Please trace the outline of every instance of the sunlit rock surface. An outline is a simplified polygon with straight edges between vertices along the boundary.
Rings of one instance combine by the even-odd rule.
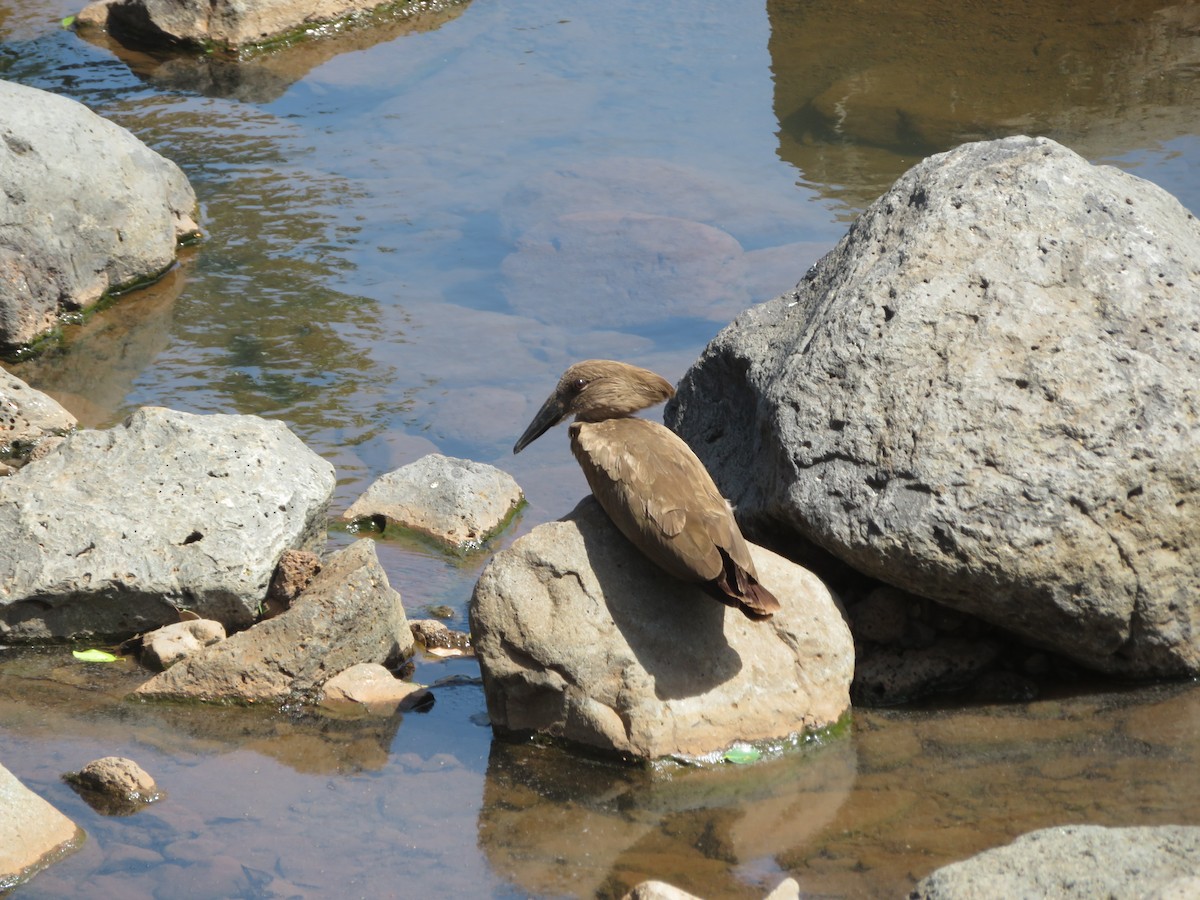
[[[271,702],[310,698],[327,680],[358,663],[394,663],[411,654],[414,643],[399,594],[392,588],[377,558],[373,541],[363,539],[332,555],[311,583],[286,612],[192,654],[135,690],[139,697],[162,699],[196,699],[208,701]]]
[[[196,92],[206,96],[227,97],[250,103],[268,103],[278,99],[296,82],[339,55],[363,51],[408,35],[432,31],[462,14],[470,0],[415,0],[397,4],[354,4],[355,10],[373,10],[369,15],[355,14],[334,23],[289,18],[282,7],[272,25],[284,25],[283,44],[267,47],[261,52],[237,52],[243,45],[230,39],[232,35],[250,43],[278,40],[280,33],[257,39],[227,20],[181,20],[176,16],[184,4],[147,4],[143,9],[154,27],[148,28],[138,19],[143,7],[140,3],[98,2],[83,8],[75,23],[82,38],[116,55],[138,76],[165,90]],[[211,40],[227,43],[233,52],[197,52],[194,43],[206,44],[205,29],[222,36]],[[305,14],[312,8],[293,4],[290,8],[293,17]],[[179,53],[175,43],[180,40],[193,45]],[[156,48],[161,52],[145,53],[146,47]],[[179,29],[178,37],[166,30]]]
[[[760,548],[751,547],[760,581],[779,598],[784,609],[768,622],[755,622],[658,569],[618,532],[590,496],[563,521],[541,525],[495,556],[479,579],[470,606],[472,641],[481,666],[491,722],[498,732],[540,732],[578,743],[644,758],[710,754],[737,742],[779,739],[834,724],[848,709],[853,652],[849,631],[834,600],[815,575]]]
[[[197,49],[213,47],[235,49],[253,46],[292,37],[298,33],[342,20],[388,5],[377,0],[215,0],[211,2],[192,0],[101,0],[86,7],[78,14],[77,21],[83,28],[102,28],[119,35],[127,36],[144,46],[170,47],[179,43]],[[436,3],[430,5],[447,6],[452,4]]]
[[[510,474],[487,464],[430,453],[415,462],[383,475],[342,514],[343,520],[376,519],[417,531],[456,549],[475,549],[505,524],[523,501],[523,493]]]
[[[8,770],[0,764],[0,888],[7,888],[30,878],[39,870],[78,848],[83,839],[83,832],[69,819],[23,784]]]
[[[288,548],[318,548],[324,546],[328,504],[334,488],[334,468],[306,447],[283,423],[250,416],[200,416],[159,408],[143,408],[112,430],[74,432],[55,452],[0,480],[0,634],[7,640],[66,638],[93,634],[125,636],[179,620],[179,608],[232,625],[246,625],[255,619],[279,557]]]
[[[204,647],[226,639],[226,631],[222,624],[213,620],[193,619],[166,625],[144,636],[142,640],[142,651],[140,657],[142,664],[154,670],[163,671],[180,660]]]
[[[985,900],[1020,897],[1054,897],[1063,900],[1091,900],[1098,897],[1121,898],[1157,898],[1197,896],[1193,892],[1200,879],[1200,828],[1179,826],[1115,828],[1081,825],[1069,825],[1027,833],[1008,845],[981,853],[968,860],[942,867],[923,879],[909,896],[914,900]]]
[[[1094,166],[1051,140],[1020,137],[962,147],[919,164],[867,210],[793,291],[746,313],[718,335],[684,378],[664,417],[693,447],[748,525],[815,542],[866,574],[963,610],[1095,669],[1133,675],[1175,675],[1200,671],[1200,423],[1200,223],[1161,188],[1115,169]]]
[[[65,434],[77,424],[76,418],[51,397],[30,387],[24,381],[0,368],[0,465],[22,463],[44,438]]]
[[[196,235],[196,197],[179,166],[155,153],[125,129],[102,118],[72,99],[0,80],[0,348],[24,345],[56,326],[62,313],[89,307],[109,291],[160,275],[175,259],[178,241]]]

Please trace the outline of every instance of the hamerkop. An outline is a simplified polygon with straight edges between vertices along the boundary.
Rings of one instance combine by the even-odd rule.
[[[646,369],[611,360],[589,360],[570,366],[512,450],[516,454],[568,415],[577,417],[569,429],[571,448],[596,498],[618,529],[653,562],[678,579],[701,584],[708,593],[753,619],[766,619],[779,609],[779,601],[759,583],[750,553],[728,505],[700,460],[683,440],[661,424],[632,416],[636,412],[665,401],[675,393],[668,381]]]

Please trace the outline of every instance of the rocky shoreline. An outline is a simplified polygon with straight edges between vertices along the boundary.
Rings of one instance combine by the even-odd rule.
[[[471,635],[436,638],[478,654],[492,727],[499,736],[533,733],[636,760],[717,758],[739,744],[764,745],[837,725],[856,703],[897,704],[937,691],[995,691],[1017,700],[1064,672],[1085,671],[1145,679],[1200,675],[1200,637],[1193,632],[1200,595],[1200,417],[1195,387],[1200,348],[1200,224],[1173,198],[1143,180],[1086,161],[1048,139],[1013,138],[961,147],[918,164],[855,222],[844,239],[789,292],[742,315],[715,339],[685,377],[665,419],[702,457],[757,546],[756,561],[785,609],[770,626],[747,624],[722,607],[694,615],[694,592],[654,571],[587,500],[561,522],[539,525],[489,562],[470,601]],[[76,429],[70,412],[0,369],[0,638],[3,642],[137,640],[151,675],[135,693],[140,699],[341,706],[385,715],[429,700],[428,689],[399,677],[423,628],[410,623],[367,538],[325,555],[335,471],[280,423],[249,416],[202,416],[145,407],[111,430]],[[4,170],[5,192],[25,214],[22,251],[0,261],[9,289],[0,299],[0,342],[11,351],[29,346],[71,313],[164,271],[181,243],[196,238],[195,197],[178,168],[72,102],[0,81],[0,135],[22,166]],[[1082,854],[1138,861],[1137,895],[1183,896],[1200,875],[1195,829],[1061,829],[1039,832],[924,879],[912,897],[969,897],[992,891],[1102,890],[1133,897],[1124,864],[1110,863],[1083,880],[1071,867]],[[341,518],[425,533],[453,552],[486,546],[524,501],[519,485],[494,467],[433,455],[380,478]],[[138,203],[65,179],[74,164],[58,142],[72,133],[94,136],[84,152],[134,160]],[[44,822],[45,843],[4,872],[22,879],[80,837],[15,785],[0,792],[0,805]],[[37,228],[53,180],[93,203],[73,227]],[[635,896],[682,896],[647,886]]]

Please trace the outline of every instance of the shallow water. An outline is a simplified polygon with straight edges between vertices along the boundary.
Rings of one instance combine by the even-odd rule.
[[[337,512],[381,474],[433,450],[499,464],[517,476],[531,503],[501,543],[570,509],[587,488],[555,432],[514,458],[508,450],[564,366],[579,357],[616,356],[678,378],[710,337],[742,308],[788,289],[844,231],[847,220],[922,156],[974,138],[1039,132],[1154,181],[1200,210],[1200,5],[1159,3],[979,5],[908,1],[879,14],[854,3],[603,4],[478,0],[342,32],[320,43],[264,54],[239,67],[124,56],[58,28],[73,3],[0,0],[0,77],[74,96],[182,165],[199,194],[205,238],[168,277],[68,330],[60,347],[10,369],[58,398],[88,426],[109,426],[140,405],[279,417],[338,468]],[[0,761],[88,830],[85,848],[17,891],[19,896],[55,896],[86,882],[90,894],[133,896],[617,895],[641,877],[667,877],[708,897],[754,896],[790,872],[812,896],[898,896],[929,869],[1049,823],[1200,822],[1193,772],[1200,746],[1200,699],[1189,685],[1074,696],[1013,707],[857,712],[851,736],[757,768],[646,775],[572,759],[557,751],[492,744],[473,662],[422,660],[420,681],[456,676],[430,712],[372,726],[236,710],[170,709],[121,701],[136,673],[0,651]],[[100,819],[57,778],[94,757],[117,753],[135,758],[166,788],[168,799],[129,819]],[[484,556],[452,561],[423,546],[385,543],[380,557],[412,616],[444,603],[460,616]]]

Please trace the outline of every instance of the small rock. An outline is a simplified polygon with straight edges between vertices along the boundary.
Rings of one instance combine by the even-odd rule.
[[[366,709],[374,713],[390,714],[398,710],[405,710],[426,702],[432,698],[432,694],[425,686],[397,679],[387,668],[378,664],[362,663],[350,667],[327,681],[324,686],[321,698],[318,702],[320,706],[337,711],[348,705]]]
[[[307,590],[285,612],[194,653],[139,687],[134,693],[141,697],[245,702],[277,702],[310,696],[339,671],[361,662],[389,663],[410,656],[414,643],[399,594],[391,588],[376,555],[373,541],[358,541],[331,556]]]
[[[523,501],[523,493],[511,475],[486,464],[434,454],[430,454],[415,462],[382,476],[346,510],[342,517],[347,522],[369,519],[383,519],[392,524],[428,535],[456,549],[465,550],[477,548],[504,525]]]
[[[153,778],[134,761],[119,757],[105,757],[91,762],[78,772],[63,776],[93,808],[105,815],[127,815],[162,797]]]
[[[624,896],[623,900],[702,900],[698,897],[666,882],[655,880],[650,880],[638,884]]]
[[[410,627],[414,636],[427,650],[442,649],[451,649],[470,652],[471,646],[470,635],[465,633],[451,630],[443,623],[434,619],[422,619],[420,620],[410,620]]]
[[[226,639],[226,631],[223,625],[215,620],[190,619],[159,628],[143,637],[141,662],[149,668],[162,671],[201,648]]]

